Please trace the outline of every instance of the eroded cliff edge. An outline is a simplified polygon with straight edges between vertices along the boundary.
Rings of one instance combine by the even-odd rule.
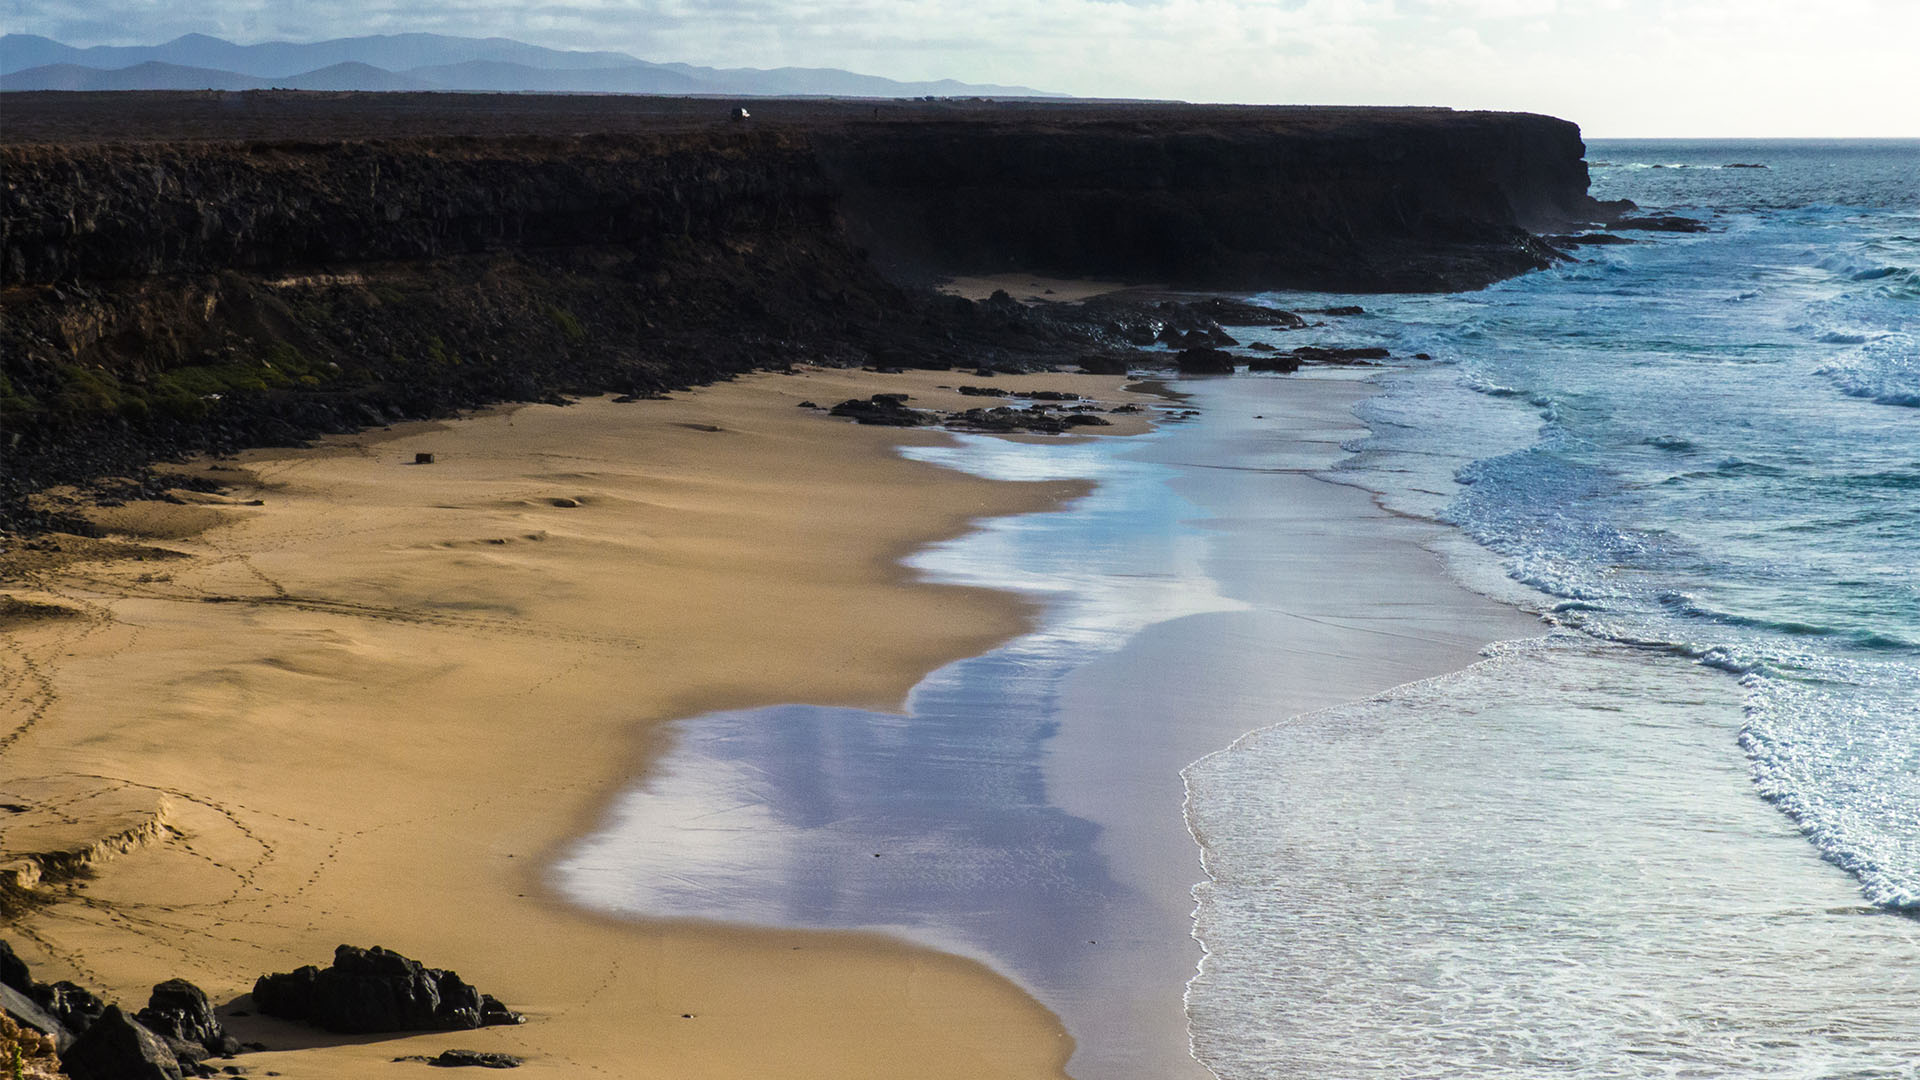
[[[758,102],[749,121],[729,120],[729,103],[683,99],[266,94],[6,95],[0,215],[0,402],[7,502],[45,484],[121,471],[160,454],[276,442],[492,402],[607,391],[643,394],[797,361],[934,366],[977,364],[1100,342],[1097,324],[1068,333],[901,284],[941,274],[1020,270],[1214,289],[1312,287],[1358,291],[1467,289],[1546,264],[1555,255],[1532,234],[1596,217],[1577,127],[1548,117],[1422,109],[1313,109],[1071,104]]]

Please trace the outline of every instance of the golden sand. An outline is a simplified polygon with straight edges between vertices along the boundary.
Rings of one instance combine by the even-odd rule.
[[[786,701],[894,709],[924,672],[1020,633],[1032,613],[1015,596],[916,582],[898,559],[981,518],[1044,509],[1083,490],[1073,483],[992,483],[898,457],[895,444],[942,440],[940,433],[856,427],[795,405],[897,390],[946,409],[981,403],[936,388],[955,374],[762,374],[658,402],[534,406],[445,424],[419,424],[193,467],[224,479],[227,494],[104,510],[98,518],[141,557],[93,558],[110,546],[69,541],[80,557],[42,559],[5,591],[73,612],[57,619],[24,605],[5,621],[4,708],[14,723],[0,759],[0,798],[25,807],[4,838],[7,856],[66,844],[92,867],[5,931],[42,979],[70,978],[136,1008],[156,981],[185,976],[229,1004],[261,973],[326,962],[336,944],[383,945],[458,973],[531,1017],[524,1027],[346,1040],[258,1017],[231,1020],[236,1035],[275,1047],[243,1063],[290,1077],[395,1076],[394,1057],[459,1047],[523,1055],[528,1077],[1058,1077],[1072,1044],[1050,1012],[977,963],[880,937],[600,919],[550,894],[544,870],[655,757],[679,716]],[[1028,376],[1023,384],[1121,398],[1120,378]]]

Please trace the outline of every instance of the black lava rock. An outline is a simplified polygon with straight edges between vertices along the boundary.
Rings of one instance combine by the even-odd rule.
[[[34,985],[28,966],[14,952],[9,942],[0,938],[0,985],[11,987],[23,994],[31,995]]]
[[[61,1055],[62,1069],[74,1080],[183,1080],[181,1065],[166,1041],[127,1015],[116,1006],[109,1006],[87,1031]]]
[[[932,422],[933,418],[930,414],[906,406],[903,402],[904,395],[875,395],[869,399],[849,399],[829,409],[829,415],[852,418],[861,424],[883,426],[918,426]]]
[[[464,1030],[497,1023],[518,1023],[525,1019],[482,994],[451,971],[434,969],[383,948],[362,949],[341,944],[329,969],[306,966],[291,973],[262,976],[255,984],[253,995],[257,1010],[268,1015],[305,1022],[338,1033],[367,1033],[414,1030]]]
[[[1219,349],[1208,347],[1182,349],[1176,356],[1176,365],[1183,374],[1232,374],[1235,369],[1235,357]]]
[[[240,1042],[224,1031],[204,993],[191,983],[174,978],[153,987],[148,1005],[136,1015],[137,1021],[166,1041],[177,1057],[184,1061],[196,1061],[209,1056],[229,1056],[240,1051]]]

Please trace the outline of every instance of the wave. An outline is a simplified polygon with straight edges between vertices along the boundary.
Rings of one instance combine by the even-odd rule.
[[[1888,333],[1865,343],[1859,348],[1818,368],[1815,373],[1826,378],[1845,395],[1870,400],[1879,404],[1903,407],[1920,407],[1920,343],[1912,334]]]

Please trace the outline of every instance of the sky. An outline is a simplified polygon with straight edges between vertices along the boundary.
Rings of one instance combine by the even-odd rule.
[[[620,50],[644,59],[726,67],[820,66],[912,80],[943,78],[1021,85],[1085,96],[1299,104],[1414,104],[1543,112],[1577,121],[1588,137],[1920,137],[1920,0],[710,0],[373,0],[355,4],[236,0],[0,0],[4,31],[42,34],[75,45],[156,43],[193,31],[244,43],[414,31],[507,37],[552,47]]]

